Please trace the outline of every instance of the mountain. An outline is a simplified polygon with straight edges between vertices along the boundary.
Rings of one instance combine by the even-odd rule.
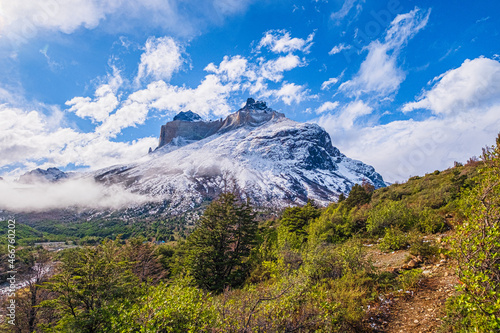
[[[286,118],[284,114],[271,109],[264,103],[250,98],[244,107],[226,118],[215,121],[204,121],[194,113],[182,113],[162,127],[159,145],[146,162],[117,166],[101,170],[94,174],[96,181],[105,184],[121,184],[130,191],[154,197],[162,204],[153,206],[151,213],[162,211],[173,214],[186,211],[214,198],[225,189],[231,189],[236,185],[258,206],[281,207],[291,204],[303,204],[310,198],[322,205],[337,199],[341,193],[347,194],[355,183],[369,182],[377,188],[385,186],[382,176],[375,171],[373,167],[347,157],[334,147],[327,132],[316,124],[299,123]]]
[[[56,182],[63,179],[67,179],[69,176],[68,174],[58,169],[59,168],[49,168],[45,170],[38,168],[34,170],[28,172],[24,174],[17,180],[21,183],[29,184],[37,182]]]

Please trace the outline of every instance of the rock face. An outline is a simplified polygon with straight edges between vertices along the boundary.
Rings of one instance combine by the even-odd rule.
[[[370,166],[345,156],[333,145],[327,132],[316,124],[298,123],[267,107],[265,103],[249,99],[244,107],[225,119],[213,122],[176,120],[163,125],[160,145],[147,162],[109,168],[93,174],[96,180],[106,184],[120,183],[131,191],[151,196],[168,203],[162,209],[169,213],[181,213],[214,198],[224,190],[236,184],[257,206],[282,207],[292,204],[305,204],[310,198],[324,205],[337,199],[341,193],[347,194],[355,183],[366,181],[378,188],[386,185],[381,176]]]
[[[69,175],[62,171],[57,168],[49,168],[45,170],[37,168],[37,169],[31,171],[26,173],[19,178],[19,182],[28,184],[38,182],[55,182],[64,179],[69,178]]]
[[[245,125],[255,127],[273,119],[281,118],[285,115],[275,111],[267,107],[266,103],[249,98],[244,107],[228,117],[224,120],[210,121],[202,121],[201,117],[192,111],[182,112],[175,116],[173,120],[162,126],[159,142],[158,149],[166,145],[181,146],[204,139],[217,133],[223,133]]]

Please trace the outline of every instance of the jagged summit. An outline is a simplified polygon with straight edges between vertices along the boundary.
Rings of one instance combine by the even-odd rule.
[[[203,121],[200,116],[191,111],[182,112],[175,116],[173,120],[162,126],[159,141],[158,149],[168,145],[172,147],[177,147],[201,140],[217,133],[224,133],[242,126],[249,126],[254,127],[259,126],[271,120],[285,117],[285,115],[273,110],[267,106],[266,102],[260,101],[256,101],[252,98],[248,98],[245,106],[227,117],[223,120],[209,121]]]
[[[197,114],[190,110],[186,112],[181,112],[174,117],[173,120],[174,121],[178,120],[181,121],[186,121],[191,122],[198,121],[202,121],[202,118]]]
[[[239,110],[269,110],[267,109],[272,110],[268,108],[266,102],[262,101],[256,101],[252,98],[248,98],[245,106],[241,109]]]

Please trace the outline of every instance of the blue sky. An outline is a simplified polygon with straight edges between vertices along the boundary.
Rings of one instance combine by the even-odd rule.
[[[318,123],[330,133],[334,145],[348,156],[373,165],[388,181],[402,181],[411,176],[446,168],[480,153],[483,146],[492,144],[500,128],[500,16],[500,4],[494,1],[399,1],[327,0],[294,1],[246,0],[169,1],[149,0],[71,0],[15,1],[0,0],[0,176],[13,177],[36,167],[58,167],[64,170],[95,169],[136,160],[147,153],[149,147],[156,147],[160,127],[180,111],[190,109],[206,119],[219,118],[237,110],[249,97],[267,101],[268,105],[297,121]]]

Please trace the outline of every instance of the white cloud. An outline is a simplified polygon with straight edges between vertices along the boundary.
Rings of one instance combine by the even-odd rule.
[[[174,39],[170,37],[164,37],[158,38],[150,37],[146,42],[144,50],[145,51],[141,56],[141,60],[138,69],[138,73],[136,79],[136,83],[147,77],[151,77],[155,80],[164,80],[169,81],[174,73],[179,71],[182,67],[185,61],[182,55],[183,51],[182,49]]]
[[[14,171],[14,175],[34,167],[50,167],[55,166],[62,167],[72,164],[79,166],[89,166],[93,169],[100,168],[116,164],[132,162],[146,155],[148,148],[157,146],[157,139],[152,137],[144,138],[130,142],[113,142],[95,133],[81,133],[72,128],[64,126],[60,121],[60,112],[55,112],[49,117],[36,110],[28,111],[3,105],[0,108],[0,152],[0,164],[4,169],[19,166],[18,170]]]
[[[76,97],[64,103],[71,108],[67,111],[74,112],[79,118],[90,118],[93,123],[98,122],[104,122],[119,104],[119,101],[116,95],[117,91],[123,83],[123,80],[118,70],[114,69],[114,75],[108,75],[108,82],[99,86],[95,92],[95,96],[94,100],[89,97]]]
[[[330,16],[331,19],[335,21],[336,24],[340,24],[340,22],[343,18],[347,16],[358,0],[345,0],[342,7],[339,11],[335,12],[333,12]],[[360,4],[357,5],[358,13],[362,8]],[[361,0],[360,2],[364,2],[365,1]]]
[[[131,193],[121,187],[116,185],[106,186],[98,184],[91,178],[81,178],[79,179],[70,179],[52,184],[42,183],[28,184],[30,185],[4,181],[0,182],[0,208],[23,212],[44,211],[53,209],[84,208],[91,208],[112,209],[123,208],[147,202],[154,201],[153,198]]]
[[[331,78],[330,78],[326,81],[323,82],[321,86],[321,90],[327,90],[331,87],[330,86],[334,85],[339,82],[340,78],[343,76],[343,72],[339,77]]]
[[[327,53],[330,55],[338,54],[344,50],[348,50],[352,48],[352,46],[350,45],[346,45],[342,43],[340,44],[335,46]]]
[[[341,111],[335,114],[327,114],[322,116],[318,121],[320,125],[337,134],[347,132],[353,128],[355,124],[356,120],[364,116],[371,114],[374,109],[362,101],[358,100],[350,103],[344,106]],[[338,105],[338,102],[335,106],[335,109]]]
[[[227,101],[230,96],[231,92],[238,90],[239,85],[235,84],[223,84],[216,75],[207,75],[197,88],[190,88],[173,86],[160,81],[150,84],[146,90],[135,93],[135,95],[143,97],[149,102],[151,107],[176,113],[185,110],[192,110],[203,117],[209,117],[210,115],[219,116],[224,116],[228,115],[231,109]]]
[[[290,105],[293,103],[300,103],[313,97],[309,95],[309,91],[305,87],[301,85],[297,85],[294,83],[289,83],[285,82],[280,89],[272,90],[267,90],[261,94],[265,97],[269,97],[271,96],[282,100],[286,105]]]
[[[378,40],[372,42],[366,47],[368,54],[366,58],[362,63],[358,72],[352,80],[342,83],[339,89],[351,96],[360,96],[361,94],[374,93],[379,96],[388,96],[398,91],[400,85],[404,80],[406,76],[405,72],[398,66],[397,62],[400,51],[407,42],[410,39],[417,33],[426,26],[430,14],[430,10],[424,12],[417,8],[408,13],[399,15],[392,21],[390,26],[386,33],[384,41],[382,42]]]
[[[58,31],[69,34],[80,28],[93,29],[103,24],[115,32],[132,32],[135,28],[147,26],[184,36],[192,36],[210,24],[220,24],[226,17],[243,12],[253,0],[213,0],[205,1],[201,7],[199,1],[191,1],[171,0],[167,1],[147,0],[48,0],[41,1],[23,0],[0,0],[3,21],[0,27],[2,35],[13,44],[25,43],[36,37],[39,32],[46,31]]]
[[[249,64],[247,59],[239,55],[232,57],[224,56],[223,61],[217,67],[215,64],[211,63],[205,67],[205,71],[216,74],[224,80],[227,81],[241,81],[245,76],[255,80],[256,74],[248,68]]]
[[[500,127],[500,62],[481,57],[473,60],[466,60],[459,68],[451,70],[436,78],[436,84],[428,91],[424,93],[420,101],[406,104],[404,108],[407,112],[419,108],[427,108],[435,114],[427,119],[418,121],[412,120],[393,121],[387,124],[371,126],[342,121],[341,116],[335,115],[324,115],[317,122],[328,130],[335,145],[350,157],[357,158],[371,164],[389,181],[400,181],[414,175],[421,175],[436,170],[442,170],[452,166],[454,161],[464,162],[472,156],[481,154],[481,147],[493,144]]]
[[[327,101],[328,102],[324,102],[316,111],[317,114],[319,114],[336,109],[338,107],[339,103],[338,101],[333,102]]]
[[[485,106],[496,104],[500,101],[500,63],[494,60],[482,57],[471,60],[467,59],[459,68],[451,70],[433,80],[437,82],[431,90],[424,93],[421,99],[416,102],[407,103],[403,108],[403,112],[408,112],[413,110],[422,108],[431,110],[435,114],[451,114],[463,111],[480,105]]]
[[[283,78],[283,72],[291,70],[298,67],[305,66],[305,62],[301,61],[301,59],[297,56],[292,54],[288,54],[288,55],[280,57],[276,59],[270,60],[263,63],[260,69],[260,74],[265,78],[274,82],[280,82]]]
[[[307,54],[313,43],[314,33],[311,33],[305,40],[300,38],[291,38],[290,33],[285,30],[271,30],[266,33],[259,43],[257,50],[259,50],[264,47],[268,47],[272,52],[277,53],[288,53],[296,51],[301,51]]]

